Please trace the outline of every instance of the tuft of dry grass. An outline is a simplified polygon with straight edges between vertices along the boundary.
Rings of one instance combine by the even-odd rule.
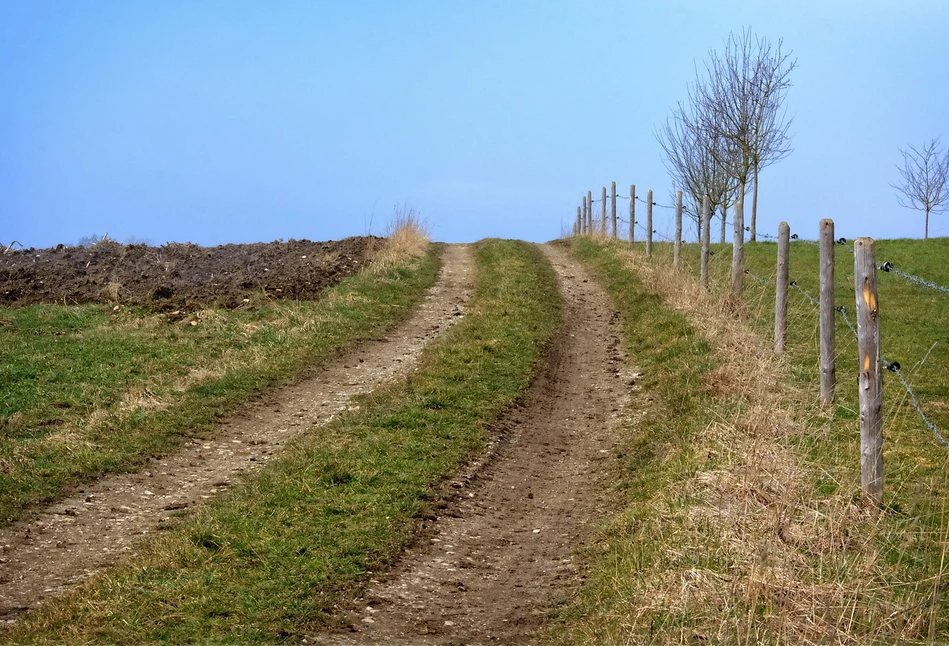
[[[404,205],[395,207],[392,220],[388,223],[385,236],[387,240],[380,249],[371,251],[372,260],[371,269],[376,272],[383,272],[394,266],[422,256],[426,253],[430,242],[427,226],[417,211],[413,208]]]

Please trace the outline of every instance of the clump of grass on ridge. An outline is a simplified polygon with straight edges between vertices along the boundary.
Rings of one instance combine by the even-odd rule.
[[[429,236],[426,224],[417,211],[409,206],[395,207],[393,218],[387,225],[385,236],[386,240],[381,249],[372,254],[372,263],[373,271],[383,271],[392,266],[423,254],[429,245]]]

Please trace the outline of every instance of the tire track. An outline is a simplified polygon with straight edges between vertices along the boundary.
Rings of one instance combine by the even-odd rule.
[[[383,338],[368,342],[321,367],[317,375],[295,385],[272,393],[246,413],[223,422],[214,438],[190,440],[179,452],[152,461],[137,473],[109,476],[34,514],[33,518],[0,531],[0,621],[13,622],[22,613],[68,591],[76,583],[132,555],[138,543],[153,532],[174,522],[174,516],[216,495],[241,474],[251,472],[276,455],[288,440],[327,422],[349,405],[350,399],[412,370],[423,347],[461,317],[473,283],[473,261],[470,246],[447,245],[443,254],[443,266],[438,282],[429,292],[420,308],[410,319]]]
[[[554,602],[570,593],[579,580],[572,553],[582,541],[588,523],[604,508],[605,464],[612,447],[612,433],[629,391],[629,380],[614,323],[615,316],[602,289],[587,279],[583,271],[564,249],[547,245],[543,249],[558,273],[565,304],[565,323],[550,353],[547,366],[532,387],[525,405],[512,413],[490,459],[472,480],[461,486],[457,499],[442,512],[429,539],[406,553],[401,564],[387,581],[375,581],[365,596],[355,601],[356,615],[348,633],[322,634],[307,640],[328,646],[360,644],[449,644],[528,643],[543,625]]]

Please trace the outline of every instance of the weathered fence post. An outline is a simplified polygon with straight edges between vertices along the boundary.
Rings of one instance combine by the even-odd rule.
[[[616,182],[612,180],[611,187],[611,214],[612,232],[612,236],[615,240],[618,236],[617,227],[616,200]]]
[[[776,285],[774,343],[775,354],[784,354],[787,335],[787,310],[789,279],[789,252],[790,232],[788,222],[780,222],[778,232],[777,271]]]
[[[701,281],[706,293],[709,289],[709,275],[708,270],[710,235],[710,221],[711,217],[710,208],[710,200],[708,196],[703,197],[703,203],[701,219]]]
[[[584,194],[582,197],[582,216],[580,230],[581,228],[581,234],[586,234],[587,218],[587,204],[586,197]]]
[[[646,227],[647,231],[646,246],[646,253],[647,257],[652,257],[652,240],[653,220],[652,216],[653,204],[653,194],[651,189],[647,191],[647,218]]]
[[[676,191],[676,207],[675,234],[674,249],[673,266],[678,267],[680,263],[680,258],[682,231],[682,203],[683,195],[681,190]]]
[[[575,230],[574,236],[581,234],[581,226],[582,210],[579,205],[577,208],[577,217],[574,228]]]
[[[593,235],[593,218],[592,195],[592,191],[587,191],[587,197],[588,211],[587,215],[588,219],[587,226],[587,235]]]
[[[744,266],[743,249],[744,235],[744,229],[743,208],[740,201],[735,204],[734,223],[733,253],[732,264],[732,293],[736,296],[741,296],[743,284]]]
[[[602,204],[601,215],[601,225],[600,230],[601,234],[605,237],[607,233],[607,190],[605,186],[603,186],[602,189],[601,206]]]
[[[874,242],[872,238],[861,237],[855,240],[855,281],[859,361],[859,416],[861,443],[861,481],[864,500],[878,511],[883,503],[884,474],[882,444],[882,378],[878,296],[877,292]]]
[[[819,244],[820,254],[820,351],[819,355],[820,367],[820,402],[823,407],[832,404],[835,398],[835,291],[834,287],[835,267],[835,255],[834,222],[830,219],[822,219],[820,223],[820,240]]]
[[[632,244],[635,240],[635,184],[630,184],[630,202],[629,225],[629,239]]]

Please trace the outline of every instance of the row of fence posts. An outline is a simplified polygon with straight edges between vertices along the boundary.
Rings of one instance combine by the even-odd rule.
[[[598,230],[594,227],[592,191],[588,191],[577,211],[576,220],[573,224],[573,235],[608,235],[607,222],[607,188],[603,186],[601,196],[601,222]],[[743,244],[744,240],[744,222],[742,205],[737,203],[734,210],[734,228],[732,282],[732,290],[736,296],[741,294],[743,284],[744,268]],[[703,208],[701,218],[701,280],[705,290],[709,288],[708,264],[710,237],[710,205],[707,196],[703,201]],[[682,234],[683,195],[681,190],[676,192],[674,249],[673,264],[678,268],[680,261]],[[647,257],[652,257],[653,239],[653,209],[654,203],[652,190],[648,190],[646,200],[645,249]],[[629,196],[629,242],[635,242],[636,211],[635,206],[637,197],[635,184],[631,184]],[[611,236],[618,239],[618,230],[616,210],[616,181],[611,183]]]
[[[874,242],[872,238],[862,237],[854,241],[854,277],[855,282],[858,353],[859,423],[860,429],[861,481],[863,497],[874,509],[879,510],[883,504],[884,475],[882,435],[882,360],[880,344],[880,325]],[[820,252],[819,333],[820,403],[825,406],[834,404],[836,379],[835,358],[836,309],[834,284],[835,268],[834,249],[835,243],[833,219],[825,219],[820,222],[819,248]],[[779,225],[775,313],[775,353],[784,353],[787,333],[787,303],[789,279],[789,226],[785,221]]]
[[[588,191],[577,211],[576,220],[573,224],[573,236],[599,234],[606,237],[609,233],[615,240],[619,235],[618,229],[616,184],[614,180],[611,184],[610,220],[611,230],[607,230],[607,188],[603,186],[601,196],[601,222],[598,230],[594,227],[592,191]],[[653,233],[653,209],[654,203],[652,190],[648,190],[646,200],[645,244],[647,257],[652,257]],[[676,228],[674,262],[678,267],[682,233],[682,192],[677,190],[676,205]],[[630,242],[635,242],[636,211],[636,185],[631,183],[629,194],[629,225],[628,238]]]
[[[877,511],[882,507],[884,479],[882,444],[882,370],[874,245],[872,238],[858,238],[854,245],[854,255],[859,365],[859,419],[861,439],[861,480],[864,499]],[[825,407],[835,401],[835,357],[834,222],[828,218],[820,222],[820,316],[820,401]],[[774,351],[780,355],[786,350],[788,301],[790,226],[782,221],[778,231]],[[733,212],[734,226],[731,291],[736,296],[741,296],[744,272],[744,228],[743,207],[739,201]],[[607,235],[606,187],[602,187],[602,218],[599,232],[595,232],[593,222],[592,191],[588,191],[582,205],[577,207],[577,220],[574,224],[574,235]],[[700,226],[701,250],[700,279],[705,291],[709,289],[710,204],[707,196],[703,201]],[[682,191],[676,191],[676,197],[673,266],[679,267],[682,236]],[[646,256],[652,257],[652,190],[646,198]],[[629,242],[635,242],[635,185],[630,185]],[[618,238],[616,211],[616,183],[612,181],[612,238]]]

